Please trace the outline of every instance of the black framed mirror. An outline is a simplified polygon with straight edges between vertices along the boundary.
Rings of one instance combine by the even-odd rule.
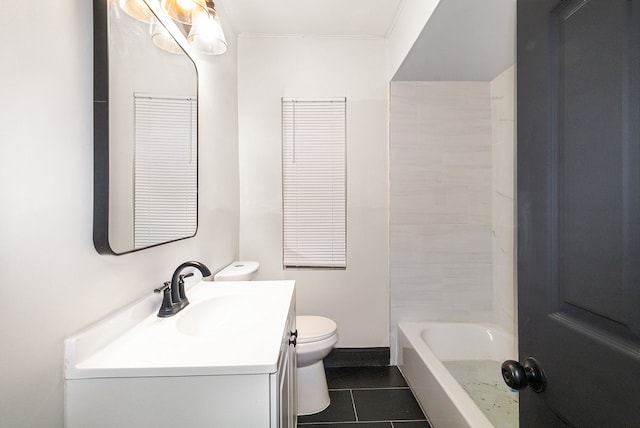
[[[94,246],[99,253],[119,255],[195,236],[198,222],[198,103],[197,99],[198,81],[196,65],[177,42],[183,35],[153,0],[94,0]]]

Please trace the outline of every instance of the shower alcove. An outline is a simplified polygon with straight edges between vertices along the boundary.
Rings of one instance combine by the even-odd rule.
[[[390,248],[392,361],[402,367],[402,354],[398,348],[398,324],[402,322],[466,323],[490,326],[513,337],[517,334],[517,320],[514,253],[515,85],[514,50],[515,2],[511,0],[492,0],[478,4],[461,0],[442,0],[392,80],[390,90]],[[513,340],[506,357],[517,357],[517,340]],[[474,385],[462,385],[468,393]],[[456,334],[448,340],[456,341]]]

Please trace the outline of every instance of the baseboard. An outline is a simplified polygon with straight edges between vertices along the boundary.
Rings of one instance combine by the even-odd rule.
[[[324,360],[325,367],[354,367],[377,366],[390,366],[390,347],[376,347],[374,348],[334,348],[328,356]]]

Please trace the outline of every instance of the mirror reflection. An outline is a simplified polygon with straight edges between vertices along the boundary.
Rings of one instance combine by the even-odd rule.
[[[172,35],[177,27],[170,33],[162,23],[167,21],[159,7],[152,6],[154,12],[141,0],[94,0],[94,114],[95,124],[94,241],[97,251],[104,254],[121,254],[193,236],[197,229],[197,143],[197,73],[194,63],[183,51]]]

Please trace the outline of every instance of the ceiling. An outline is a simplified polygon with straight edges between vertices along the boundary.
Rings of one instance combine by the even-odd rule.
[[[404,81],[490,81],[515,62],[515,12],[516,0],[441,0],[393,79]],[[216,0],[216,7],[236,34],[283,36],[287,35],[333,37],[387,37],[394,27],[396,19],[406,0]]]
[[[296,35],[375,37],[385,37],[392,27],[400,6],[405,0],[273,0],[269,1],[259,0],[218,0],[216,5],[237,34]]]
[[[393,81],[490,81],[515,62],[515,14],[516,4],[515,0],[484,0],[480,1],[460,0],[441,0],[434,12],[394,77]]]

